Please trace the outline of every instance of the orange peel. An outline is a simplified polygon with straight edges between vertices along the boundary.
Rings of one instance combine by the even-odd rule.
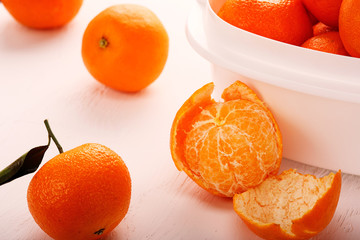
[[[243,193],[235,195],[233,199],[234,209],[247,226],[257,235],[265,239],[273,240],[290,239],[308,239],[316,235],[324,229],[330,222],[335,212],[339,199],[341,188],[341,170],[336,173],[331,173],[321,179],[309,174],[304,175],[297,172],[293,169],[290,169],[277,176],[273,176],[268,178],[258,186]]]

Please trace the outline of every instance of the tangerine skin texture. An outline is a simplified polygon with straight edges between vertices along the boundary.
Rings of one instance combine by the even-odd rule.
[[[227,0],[218,12],[218,16],[227,22],[239,28],[259,35],[265,37],[282,42],[299,46],[307,39],[312,36],[312,24],[306,10],[303,6],[301,0],[278,0],[274,1],[270,0],[264,0],[260,1],[254,0]]]
[[[16,0],[2,0],[3,4],[10,14],[20,23],[28,27],[38,29],[48,29],[57,28],[62,26],[70,22],[77,14],[82,6],[83,0]]]
[[[340,37],[339,32],[333,31],[329,31],[331,32],[326,32],[315,36],[311,38],[306,41],[301,45],[302,47],[320,51],[335,54],[347,56],[349,56],[348,52],[345,49]]]
[[[329,26],[336,27],[338,27],[339,23],[339,13],[342,0],[302,0],[306,8],[321,22]]]
[[[315,36],[328,32],[332,32],[334,31],[339,32],[338,27],[336,27],[328,26],[321,22],[319,22],[313,25],[313,35]]]
[[[242,192],[259,184],[269,176],[277,173],[281,162],[282,154],[282,143],[280,131],[271,113],[257,97],[255,93],[244,84],[238,81],[225,89],[222,95],[224,102],[215,102],[211,97],[214,85],[210,83],[197,90],[183,105],[176,114],[171,131],[170,144],[173,160],[178,170],[183,171],[197,184],[212,194],[224,197],[231,197],[236,193]]]
[[[105,85],[117,90],[127,92],[136,92],[142,90],[156,80],[161,73],[167,60],[169,45],[169,37],[162,23],[154,13],[145,7],[133,4],[123,4],[110,7],[101,12],[90,22],[83,35],[82,48],[82,56],[85,66],[94,78]],[[108,44],[104,47],[100,47],[100,42],[103,38]]]
[[[340,8],[339,21],[339,32],[345,48],[351,56],[360,58],[360,13],[359,15],[360,9],[360,1],[356,0],[343,0]]]
[[[27,195],[28,207],[35,221],[40,227],[45,232],[51,237],[58,240],[67,239],[99,239],[116,227],[125,216],[129,207],[131,195],[131,182],[129,173],[125,164],[117,154],[103,145],[90,143],[91,144],[85,144],[66,152],[58,155],[43,165],[34,176],[29,185]],[[99,230],[102,234],[96,234]]]

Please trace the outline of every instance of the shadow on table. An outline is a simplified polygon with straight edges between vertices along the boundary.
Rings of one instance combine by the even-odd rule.
[[[20,50],[37,47],[41,47],[42,45],[52,41],[57,38],[61,35],[65,34],[69,29],[69,25],[59,28],[46,30],[42,30],[32,29],[22,25],[14,20],[13,21],[3,22],[4,25],[3,30],[0,34],[1,38],[0,39],[0,45],[5,49],[13,51]]]
[[[156,90],[149,87],[137,93],[125,93],[114,90],[98,82],[89,75],[88,79],[82,81],[82,83],[87,83],[82,88],[75,92],[67,100],[73,107],[72,111],[76,111],[73,114],[80,116],[87,121],[99,121],[101,125],[105,125],[110,128],[114,128],[130,126],[136,124],[151,124],[146,121],[151,121],[154,110],[152,108],[159,106],[158,99],[154,98],[156,94]]]

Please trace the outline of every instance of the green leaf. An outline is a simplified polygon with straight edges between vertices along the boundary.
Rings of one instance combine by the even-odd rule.
[[[11,181],[20,177],[36,171],[41,163],[44,155],[49,146],[52,139],[55,142],[60,154],[63,153],[63,149],[57,140],[50,127],[49,123],[47,119],[43,120],[48,133],[48,144],[43,146],[39,146],[32,149],[23,155],[0,172],[0,186]]]
[[[42,161],[44,155],[50,144],[50,137],[47,145],[35,147],[20,157],[0,172],[0,185],[2,185],[27,174],[35,172],[38,168]]]

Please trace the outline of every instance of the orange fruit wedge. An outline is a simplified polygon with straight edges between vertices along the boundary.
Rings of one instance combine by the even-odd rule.
[[[271,112],[250,88],[238,80],[223,91],[222,97],[224,101],[216,102],[211,96],[214,89],[214,83],[207,84],[195,92],[182,106],[178,111],[173,122],[170,139],[170,147],[173,160],[178,170],[183,171],[200,186],[212,194],[225,197],[231,197],[236,193],[242,192],[259,184],[269,176],[277,174],[282,158],[282,140],[279,128]]]
[[[330,222],[333,217],[338,203],[341,187],[341,171],[333,173],[321,178],[317,178],[312,175],[304,175],[290,169],[277,176],[273,176],[268,178],[258,186],[243,193],[235,195],[233,199],[234,209],[239,216],[252,231],[259,236],[265,239],[307,239],[313,237],[325,228]]]

